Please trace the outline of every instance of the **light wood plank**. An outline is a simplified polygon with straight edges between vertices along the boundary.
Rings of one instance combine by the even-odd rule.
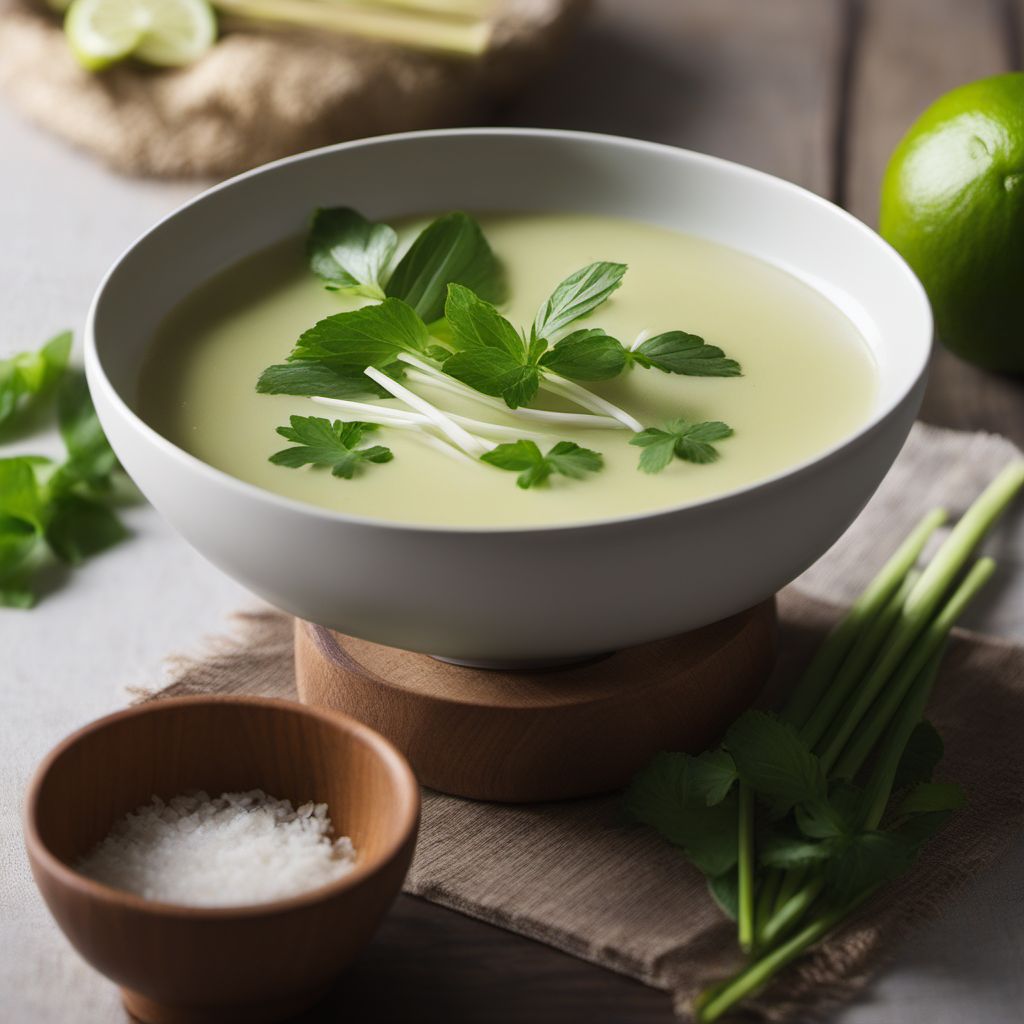
[[[827,195],[832,181],[836,101],[836,65],[840,44],[842,5],[836,0],[624,0],[600,0],[583,32],[555,71],[503,111],[503,123],[585,129],[661,141],[718,155],[758,167]]]
[[[1014,49],[1009,38],[1008,5],[1000,0],[868,0],[863,5],[852,68],[848,131],[846,138],[845,201],[850,210],[873,226],[877,221],[879,187],[890,152],[918,115],[938,96],[963,82],[1008,70]],[[921,415],[926,421],[961,429],[986,430],[1005,434],[1024,446],[1024,386],[1021,382],[981,371],[938,347]]]

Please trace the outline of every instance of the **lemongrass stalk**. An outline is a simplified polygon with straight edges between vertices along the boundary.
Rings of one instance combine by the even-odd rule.
[[[541,388],[569,400],[582,407],[612,417],[634,433],[643,432],[644,426],[627,412],[570,380],[549,372],[542,375],[540,381]]]
[[[787,870],[781,883],[773,906],[772,915],[777,914],[800,889],[806,880],[809,871],[805,866]]]
[[[317,0],[213,0],[214,7],[224,14],[252,21],[329,31],[465,59],[480,57],[486,50],[492,33],[492,24],[487,21],[465,22],[405,11],[325,4]]]
[[[428,418],[443,433],[455,444],[470,456],[477,457],[492,449],[495,445],[470,433],[440,410],[379,370],[373,367],[367,367],[363,372],[388,392]]]
[[[800,730],[801,735],[809,746],[816,747],[835,725],[836,716],[878,655],[901,615],[906,600],[921,574],[912,568],[880,612],[861,629],[832,683],[823,694],[818,704]]]
[[[856,694],[853,704],[844,714],[822,758],[828,764],[832,764],[914,641],[926,626],[949,586],[981,540],[1024,483],[1024,459],[1006,467],[967,510],[928,565],[907,598],[891,642],[884,649]]]
[[[606,414],[572,413],[526,407],[511,408],[502,400],[475,390],[412,354],[402,353],[397,358],[415,369],[406,373],[409,379],[418,383],[424,383],[477,402],[516,418],[524,418],[568,428],[593,429],[623,429],[623,424]]]
[[[370,403],[316,396],[312,399],[314,402],[357,414],[366,419],[375,419],[383,425],[422,425],[434,422],[421,413],[386,409]],[[544,442],[551,439],[551,434],[484,421],[447,411],[444,413],[456,423],[472,432],[485,435],[490,434],[511,439],[527,438]]]
[[[893,678],[844,748],[835,766],[834,777],[851,779],[858,773],[891,721],[914,682],[945,642],[956,621],[995,571],[995,561],[990,558],[981,558],[971,569],[945,605],[914,643]],[[829,764],[824,757],[823,762],[827,771]]]
[[[738,944],[746,954],[754,949],[754,866],[755,862],[754,839],[754,814],[753,793],[747,785],[741,782],[739,786],[739,824],[738,829],[739,845],[738,868]]]
[[[762,931],[763,948],[770,948],[804,916],[821,894],[824,888],[824,878],[818,874],[804,884],[785,900],[766,923]],[[805,879],[806,873],[802,873]]]
[[[784,718],[799,727],[808,719],[822,694],[830,684],[854,642],[868,623],[881,611],[917,560],[934,531],[946,521],[947,513],[937,508],[926,515],[887,562],[841,620],[836,624],[822,643],[813,659],[801,678],[783,713]]]
[[[865,790],[866,802],[864,829],[871,832],[879,827],[891,796],[897,770],[913,731],[921,721],[945,650],[945,644],[933,653],[929,661],[918,675],[910,691],[905,698],[881,748]]]
[[[695,1011],[696,1020],[702,1024],[711,1024],[739,1002],[768,982],[772,977],[839,924],[860,904],[876,890],[870,889],[842,907],[823,914],[790,939],[753,963],[726,984],[717,986],[709,993],[705,1001],[699,1003]]]
[[[757,904],[755,912],[754,945],[758,948],[764,948],[764,928],[774,911],[776,900],[785,877],[786,873],[779,869],[773,868],[768,870],[759,888]]]

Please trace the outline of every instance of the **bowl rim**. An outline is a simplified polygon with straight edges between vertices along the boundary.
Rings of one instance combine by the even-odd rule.
[[[874,230],[843,208],[808,189],[780,177],[731,160],[671,145],[612,134],[561,129],[506,127],[471,127],[400,132],[327,145],[268,162],[225,180],[197,194],[161,218],[124,249],[101,280],[88,310],[84,338],[85,362],[90,388],[101,385],[107,399],[135,431],[178,463],[247,498],[322,521],[404,532],[449,535],[511,536],[597,530],[641,521],[649,522],[696,509],[703,510],[774,487],[809,470],[859,442],[896,412],[927,374],[934,345],[934,321],[925,288],[901,255]],[[281,167],[320,159],[330,154],[369,147],[380,147],[418,140],[495,136],[595,144],[651,153],[662,158],[687,160],[713,167],[722,173],[765,183],[828,211],[890,256],[907,289],[908,298],[915,303],[926,340],[919,362],[910,372],[905,386],[874,410],[859,426],[821,451],[775,473],[706,498],[694,499],[653,510],[565,522],[492,526],[408,522],[346,512],[292,498],[248,482],[214,466],[185,450],[153,428],[124,400],[107,375],[96,344],[95,320],[111,279],[141,244],[179,214],[246,180]]]
[[[421,806],[419,784],[406,759],[390,741],[370,727],[340,712],[284,699],[251,696],[197,695],[154,699],[95,719],[68,735],[48,752],[33,774],[26,793],[23,816],[24,841],[32,863],[61,884],[83,896],[135,912],[157,916],[216,921],[260,918],[301,910],[333,898],[361,885],[392,863],[418,831]],[[177,707],[215,704],[239,707],[258,707],[307,715],[335,727],[367,744],[383,762],[395,781],[402,826],[380,856],[371,862],[359,863],[341,878],[282,899],[230,906],[198,906],[155,900],[91,879],[57,856],[39,834],[38,821],[42,788],[57,759],[83,739],[119,721],[166,712]]]

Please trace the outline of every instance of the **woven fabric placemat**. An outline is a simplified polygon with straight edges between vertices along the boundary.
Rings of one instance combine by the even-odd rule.
[[[550,60],[589,4],[589,0],[499,0],[494,35],[487,54],[475,61],[451,60],[329,32],[230,28],[210,51],[192,66],[171,70],[148,68],[130,61],[94,75],[81,68],[70,53],[59,22],[40,0],[0,0],[0,89],[26,116],[125,173],[172,177],[225,177],[277,158],[335,142],[393,132],[468,123],[485,111],[489,102],[529,81]]]
[[[707,984],[738,966],[734,927],[709,899],[703,881],[674,848],[624,817],[618,797],[522,806],[477,803],[425,791],[419,845],[405,888],[409,892],[543,942],[671,992],[679,1014],[686,1017],[692,997]],[[857,995],[900,940],[937,913],[964,883],[990,866],[1024,825],[1024,759],[1019,738],[1024,706],[1024,646],[959,630],[945,660],[928,715],[944,736],[946,752],[938,777],[961,782],[970,802],[924,850],[913,869],[752,1001],[746,1011],[752,1020],[797,1021]],[[848,597],[861,587],[925,510],[938,504],[960,513],[1004,464],[1021,454],[1006,440],[917,426],[886,482],[855,525],[816,567],[780,596],[782,658],[772,686],[782,688],[793,677],[835,617],[836,607],[810,595]],[[291,618],[275,610],[240,614],[236,633],[212,641],[203,656],[174,659],[170,684],[152,698],[209,692],[294,697]],[[1019,565],[1024,544],[1020,510],[998,529],[988,545],[1007,568]],[[1020,577],[1003,572],[992,589],[999,608],[1020,614]]]

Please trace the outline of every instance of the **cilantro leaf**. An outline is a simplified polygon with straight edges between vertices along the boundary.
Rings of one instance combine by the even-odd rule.
[[[692,774],[692,757],[677,753],[660,753],[633,778],[625,796],[626,810],[639,821],[654,828],[669,841],[683,848],[690,859],[705,874],[716,878],[733,868],[737,862],[738,838],[738,805],[735,792],[714,806],[708,806],[702,795],[694,789]]]
[[[912,732],[899,762],[893,784],[893,790],[901,790],[918,783],[930,781],[935,768],[943,756],[944,747],[943,740],[933,725],[926,720],[918,723]]]
[[[0,360],[0,424],[7,422],[14,415],[23,398],[30,399],[44,394],[54,385],[66,368],[71,348],[72,336],[70,332],[62,332],[48,341],[37,351],[19,353],[9,358]]]
[[[708,344],[699,336],[676,330],[663,333],[647,339],[631,353],[632,359],[640,365],[653,367],[664,372],[692,376],[721,377],[741,376],[742,372],[739,362],[726,357],[722,349]]]
[[[336,289],[373,298],[384,298],[382,275],[397,245],[397,236],[394,230],[386,224],[369,222],[358,212],[349,208],[340,207],[316,210],[307,243],[307,253],[312,271]]]
[[[364,374],[362,368],[334,368],[324,363],[310,360],[297,360],[293,362],[267,367],[261,374],[256,387],[257,393],[324,397],[340,399],[359,399],[369,397],[391,397],[381,386]],[[396,363],[388,367],[389,374],[398,367]]]
[[[739,778],[756,793],[791,805],[824,797],[826,793],[825,775],[819,759],[810,749],[793,726],[772,715],[757,710],[744,713],[732,726],[727,733],[724,745],[734,759]]]
[[[92,402],[84,373],[76,372],[64,376],[58,389],[57,404],[59,429],[69,458],[60,471],[66,478],[83,482],[94,491],[109,490],[111,474],[118,465],[117,459],[104,434]]]
[[[603,459],[600,453],[581,447],[573,442],[563,441],[557,443],[544,455],[533,440],[521,440],[514,442],[502,444],[481,456],[482,460],[501,469],[518,472],[517,485],[524,489],[545,484],[552,475],[556,474],[575,479],[583,479],[587,473],[598,472],[603,466]]]
[[[476,220],[464,212],[454,212],[439,217],[424,229],[399,262],[385,288],[386,295],[404,300],[427,322],[440,318],[445,313],[446,289],[450,283],[462,284],[486,300],[501,301],[504,295],[504,282],[501,267]]]
[[[599,381],[614,378],[622,371],[626,363],[626,351],[619,341],[609,336],[602,329],[585,329],[571,333],[542,355],[539,361],[541,366],[568,379],[587,381]]]
[[[376,429],[376,425],[359,421],[345,422],[337,420],[332,422],[320,417],[307,417],[292,415],[289,427],[277,427],[277,433],[286,439],[295,443],[296,447],[286,448],[272,455],[269,461],[276,465],[297,468],[307,465],[330,467],[333,475],[340,478],[351,479],[363,463],[385,463],[392,460],[393,454],[388,448],[378,445],[365,448],[356,448],[366,434]]]
[[[712,443],[732,436],[733,432],[729,426],[719,421],[691,423],[681,418],[668,422],[664,429],[648,428],[631,438],[630,444],[644,448],[638,465],[642,471],[653,474],[660,472],[675,458],[698,464],[706,464],[717,460],[719,453]]]
[[[288,361],[316,361],[343,374],[347,371],[362,371],[366,366],[385,367],[402,352],[421,353],[428,343],[428,331],[421,318],[405,303],[397,299],[386,299],[381,303],[330,316],[321,320],[301,335]]]
[[[620,286],[627,267],[623,264],[608,262],[595,262],[575,272],[561,282],[537,312],[532,331],[532,338],[550,338],[569,324],[586,316],[607,300],[612,293]]]
[[[74,494],[64,494],[55,499],[45,533],[46,540],[58,558],[73,565],[79,564],[89,557],[113,545],[127,536],[127,531],[113,511],[107,506],[97,501]]]

